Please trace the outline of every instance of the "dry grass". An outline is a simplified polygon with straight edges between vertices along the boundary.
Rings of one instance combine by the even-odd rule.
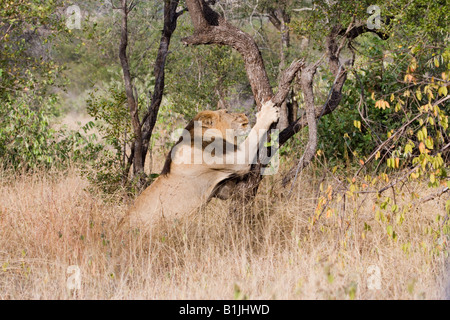
[[[214,201],[195,216],[149,238],[133,232],[116,231],[116,225],[126,210],[126,205],[102,199],[100,194],[94,195],[86,191],[87,183],[73,170],[67,173],[24,175],[12,180],[3,172],[0,183],[0,299],[231,299],[235,298],[270,299],[444,299],[445,283],[444,237],[438,235],[442,228],[442,220],[437,221],[437,216],[444,216],[443,199],[431,201],[409,210],[402,225],[393,224],[398,239],[394,240],[386,233],[387,223],[375,220],[374,204],[377,196],[370,195],[336,204],[333,213],[321,216],[312,224],[319,188],[317,180],[304,172],[289,202],[279,191],[278,182],[269,177],[263,182],[252,221],[230,224],[227,215],[226,202]],[[81,271],[81,290],[72,291],[67,290],[67,267],[77,264]],[[367,286],[369,265],[378,267],[381,273],[381,290],[369,290]],[[407,186],[422,195],[430,191],[415,185]],[[397,195],[397,202],[406,201]],[[371,230],[365,230],[365,225],[370,225]]]

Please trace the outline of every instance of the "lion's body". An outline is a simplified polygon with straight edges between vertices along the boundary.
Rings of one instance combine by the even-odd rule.
[[[174,147],[168,156],[162,173],[136,200],[134,205],[129,212],[130,222],[134,225],[141,226],[154,223],[163,218],[168,221],[172,221],[190,214],[203,204],[207,202],[219,183],[232,176],[245,174],[251,169],[248,161],[242,164],[232,163],[207,163],[203,157],[201,163],[194,163],[194,139],[200,132],[194,132],[194,123],[202,122],[200,134],[204,140],[212,128],[223,137],[227,137],[226,131],[231,129],[240,134],[247,132],[248,120],[244,114],[231,114],[224,111],[204,111],[199,113],[187,127],[186,131],[190,133],[191,140],[181,139]],[[271,103],[263,106],[257,118],[257,122],[250,132],[250,136],[261,130],[268,130],[271,124],[278,119],[278,111]],[[236,140],[224,139],[219,141],[214,134],[216,145],[222,146],[236,157],[240,152],[251,157],[256,156],[256,147],[248,147],[248,137],[241,145],[236,145]],[[202,144],[201,151],[205,150],[206,145]],[[225,151],[222,158],[225,159],[226,153]]]
[[[204,170],[199,169],[179,174],[172,172],[168,175],[163,175],[157,178],[152,185],[145,190],[136,200],[132,212],[135,213],[133,218],[139,220],[133,223],[150,222],[160,216],[169,219],[177,219],[184,215],[191,213],[203,203],[205,203],[217,184],[229,176],[227,173]]]

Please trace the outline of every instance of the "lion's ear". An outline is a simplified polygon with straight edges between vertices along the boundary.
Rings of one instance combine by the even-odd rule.
[[[217,116],[212,113],[208,113],[210,112],[206,113],[202,113],[197,116],[195,120],[196,121],[201,121],[202,125],[202,127],[211,128],[213,128],[215,125],[216,120]]]

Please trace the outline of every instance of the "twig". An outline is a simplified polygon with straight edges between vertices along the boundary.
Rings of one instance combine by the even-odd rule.
[[[418,114],[411,120],[405,124],[401,127],[393,134],[386,140],[375,149],[375,150],[364,163],[359,169],[354,176],[354,177],[358,176],[358,175],[364,166],[374,158],[378,152],[379,151],[387,144],[397,136],[397,134],[401,132],[408,126],[413,122],[422,116],[424,114]]]
[[[449,191],[450,189],[449,187],[444,187],[436,193],[431,194],[422,199],[419,203],[419,204],[423,204],[424,203],[432,200],[436,198],[441,196],[443,194]]]

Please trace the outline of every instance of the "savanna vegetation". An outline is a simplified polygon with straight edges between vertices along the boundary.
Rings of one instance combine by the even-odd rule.
[[[0,0],[0,299],[372,299],[442,299],[450,297],[448,262],[450,231],[450,179],[448,175],[450,159],[450,59],[448,1],[403,0],[361,1],[304,0],[153,0],[69,1]],[[167,153],[177,139],[176,134],[198,111],[223,109],[245,113],[253,124],[261,104],[270,98],[280,107],[279,135],[271,137],[278,150],[270,165],[274,174],[262,176],[260,163],[247,175],[231,181],[235,191],[226,199],[215,198],[176,226],[160,230],[152,236],[116,229],[132,200],[160,174]],[[70,286],[74,265],[80,273],[80,286]]]

